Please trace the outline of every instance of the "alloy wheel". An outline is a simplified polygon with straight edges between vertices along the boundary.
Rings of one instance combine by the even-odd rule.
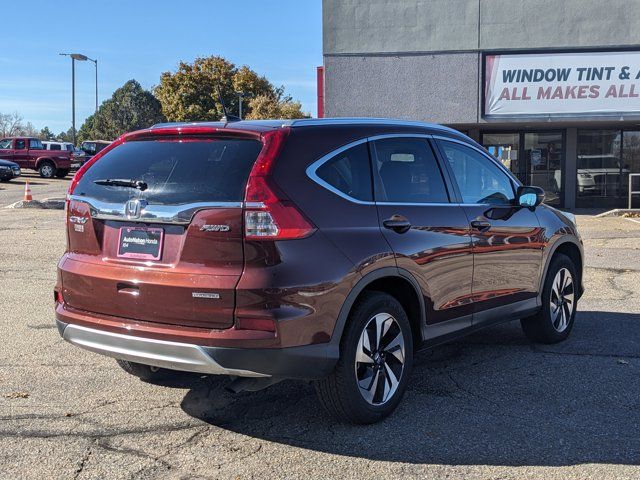
[[[53,168],[49,165],[44,165],[41,167],[41,171],[44,177],[45,176],[47,178],[53,176]]]
[[[562,268],[557,272],[552,285],[550,300],[550,310],[552,323],[555,330],[561,333],[567,328],[573,312],[574,306],[574,287],[572,275],[567,268]]]
[[[379,313],[370,319],[363,330],[358,343],[355,362],[355,372],[360,394],[370,405],[382,405],[392,398],[397,389],[404,370],[405,360],[405,340],[399,324],[391,314],[385,313]]]

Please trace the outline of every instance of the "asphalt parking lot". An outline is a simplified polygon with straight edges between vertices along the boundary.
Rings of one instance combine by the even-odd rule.
[[[397,413],[378,425],[357,427],[335,423],[323,413],[311,385],[287,381],[260,392],[234,395],[223,390],[228,379],[191,375],[153,386],[121,372],[113,360],[74,348],[60,339],[53,320],[52,297],[56,263],[64,248],[63,212],[51,210],[0,210],[0,478],[362,478],[637,479],[640,473],[640,223],[621,218],[578,217],[586,245],[586,290],[571,339],[555,346],[532,345],[524,337],[517,322],[485,330],[460,341],[418,354],[410,388]],[[34,196],[63,196],[68,180],[41,181],[33,176]],[[0,207],[21,199],[23,180],[0,185]]]
[[[72,173],[63,179],[53,178],[55,179],[44,179],[40,177],[38,173],[27,170],[23,170],[21,176],[8,182],[4,182],[0,183],[0,208],[22,200],[24,195],[25,184],[28,179],[35,200],[43,200],[53,198],[60,198],[64,197],[71,181]]]

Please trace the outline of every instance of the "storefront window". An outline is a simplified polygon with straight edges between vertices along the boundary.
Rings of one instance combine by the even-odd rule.
[[[621,160],[622,132],[618,130],[578,130],[577,161],[577,182],[576,186],[577,194],[576,207],[593,207],[597,206],[608,207],[617,206],[624,197],[622,182],[623,170],[625,170],[628,179],[628,169],[623,169]]]
[[[545,190],[545,203],[556,206],[561,206],[562,176],[564,153],[563,133],[559,131],[551,132],[490,133],[483,133],[482,138],[482,144],[508,168],[523,184],[538,186]]]
[[[640,174],[640,131],[627,131],[626,129],[623,133],[622,162],[622,189],[625,199],[628,198],[629,177],[629,173],[635,173]],[[638,208],[640,205],[640,195],[634,195],[632,202],[632,206]],[[634,190],[638,190],[638,181],[636,178],[635,183]],[[625,206],[629,205],[625,202]]]
[[[494,133],[490,134],[483,134],[483,146],[493,155],[501,161],[503,165],[509,169],[522,181],[518,174],[518,157],[520,140],[519,142],[519,134],[515,133]]]

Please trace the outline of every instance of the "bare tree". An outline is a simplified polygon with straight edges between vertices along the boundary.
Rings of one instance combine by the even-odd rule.
[[[26,124],[21,124],[21,125],[16,134],[17,135],[25,136],[28,137],[39,137],[39,131],[35,128],[31,122],[27,122]]]
[[[0,136],[5,137],[13,136],[17,135],[22,134],[22,132],[27,126],[24,125],[22,116],[17,112],[6,114],[0,113]],[[32,130],[33,128],[32,124],[31,126]]]

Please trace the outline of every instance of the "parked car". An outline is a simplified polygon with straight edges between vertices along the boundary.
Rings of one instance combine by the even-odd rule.
[[[21,171],[19,165],[13,162],[5,160],[0,160],[0,181],[7,182],[21,175]]]
[[[11,137],[0,140],[0,159],[10,160],[16,163],[23,169],[30,169],[38,171],[41,177],[46,178],[54,178],[52,177],[64,178],[69,172],[71,168],[71,152],[67,151],[49,151],[45,149],[40,139],[27,137]]]
[[[108,146],[111,142],[103,140],[91,140],[82,142],[80,149],[85,152],[86,156],[85,161],[89,160],[92,157]]]
[[[71,152],[72,158],[71,169],[77,169],[85,162],[87,158],[87,154],[81,149],[75,146],[73,143],[69,142],[47,141],[43,141],[42,144],[46,150],[55,151],[60,151],[65,150]]]
[[[174,370],[233,376],[230,388],[236,391],[261,389],[285,378],[314,380],[320,401],[336,417],[354,423],[372,423],[391,413],[400,402],[410,377],[414,351],[456,338],[490,325],[520,318],[525,335],[535,342],[554,343],[567,338],[574,324],[577,302],[582,293],[583,247],[573,216],[542,204],[544,193],[540,188],[524,186],[479,144],[454,130],[437,125],[374,119],[306,119],[302,120],[160,125],[122,136],[78,171],[69,190],[67,216],[68,246],[59,264],[55,298],[57,326],[62,337],[74,345],[115,358],[125,371],[152,382]]]

